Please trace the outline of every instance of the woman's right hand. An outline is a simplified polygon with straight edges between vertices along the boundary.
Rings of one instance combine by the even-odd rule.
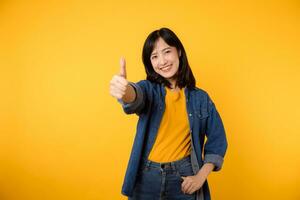
[[[114,75],[111,80],[110,83],[110,94],[114,97],[118,99],[122,99],[126,93],[127,90],[129,85],[128,81],[126,79],[126,63],[124,58],[121,58],[120,61],[120,70],[119,74]]]

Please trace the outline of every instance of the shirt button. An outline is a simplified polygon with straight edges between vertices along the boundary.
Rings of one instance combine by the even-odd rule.
[[[189,114],[190,118],[192,115],[190,112]]]

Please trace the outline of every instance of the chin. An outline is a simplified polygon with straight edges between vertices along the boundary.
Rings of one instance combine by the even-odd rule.
[[[177,73],[173,71],[170,71],[166,72],[162,72],[158,73],[163,77],[166,78],[170,78],[174,76],[174,75]]]
[[[165,77],[164,78],[168,79],[175,78],[173,77],[177,74],[175,73],[169,73],[165,74],[161,74],[161,76]]]
[[[164,78],[166,79],[170,79],[175,76],[172,75],[160,75]]]

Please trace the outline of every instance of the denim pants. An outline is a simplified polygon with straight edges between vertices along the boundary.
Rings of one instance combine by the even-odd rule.
[[[148,160],[142,163],[137,176],[137,179],[132,197],[129,197],[129,200],[196,200],[196,193],[190,194],[184,194],[181,189],[181,185],[183,181],[182,176],[194,176],[191,163],[190,156],[188,156],[180,160],[166,163],[159,163]]]

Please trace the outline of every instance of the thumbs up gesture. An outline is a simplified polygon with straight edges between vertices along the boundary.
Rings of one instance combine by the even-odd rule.
[[[110,83],[110,94],[114,97],[118,99],[122,99],[126,93],[128,85],[129,85],[127,80],[126,79],[126,63],[124,58],[121,58],[120,61],[120,69],[119,74],[114,75],[111,80]]]

